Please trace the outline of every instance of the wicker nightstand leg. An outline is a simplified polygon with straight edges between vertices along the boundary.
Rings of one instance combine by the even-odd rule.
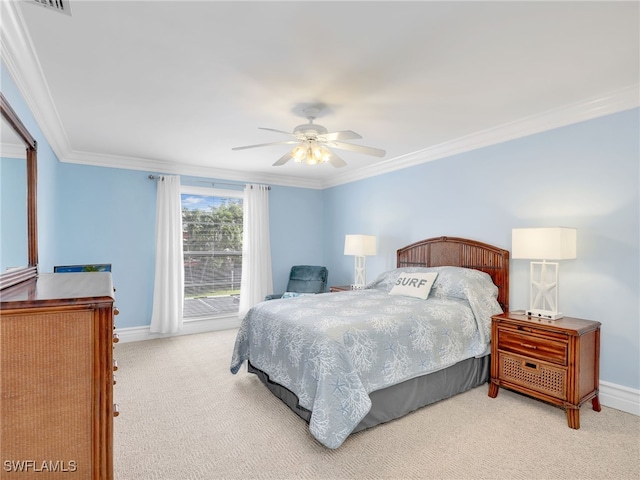
[[[580,429],[580,413],[579,408],[574,407],[570,407],[566,409],[567,416],[568,426],[573,429]]]
[[[600,412],[601,410],[601,406],[599,401],[599,397],[597,394],[592,400],[592,406],[594,411]]]
[[[488,396],[492,398],[496,398],[498,394],[499,389],[499,385],[496,383],[491,382],[489,385],[489,387]]]

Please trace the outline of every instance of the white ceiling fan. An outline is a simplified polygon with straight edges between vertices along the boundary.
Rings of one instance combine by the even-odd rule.
[[[304,163],[308,165],[315,165],[325,163],[329,163],[337,168],[346,166],[346,162],[335,154],[330,148],[341,149],[381,157],[386,154],[385,150],[343,142],[345,140],[362,139],[360,135],[350,130],[330,132],[324,127],[313,123],[319,112],[318,108],[308,108],[303,111],[309,123],[300,125],[294,128],[293,133],[275,129],[259,127],[261,129],[285,134],[295,139],[232,148],[232,150],[239,150],[267,146],[284,144],[297,145],[275,162],[272,166],[280,166],[292,159],[297,163]]]

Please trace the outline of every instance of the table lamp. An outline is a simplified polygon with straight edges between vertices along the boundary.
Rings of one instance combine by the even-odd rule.
[[[518,228],[512,229],[512,259],[533,259],[542,261],[531,261],[530,266],[530,308],[526,311],[527,315],[553,320],[564,317],[558,310],[558,288],[559,262],[548,262],[548,260],[564,260],[576,258],[576,229],[563,227],[543,227],[541,228]]]
[[[351,288],[358,289],[363,288],[366,283],[366,279],[365,262],[366,256],[372,256],[376,255],[376,237],[371,235],[365,235],[357,234],[355,235],[346,235],[345,238],[344,255],[353,255],[355,258],[355,281]]]

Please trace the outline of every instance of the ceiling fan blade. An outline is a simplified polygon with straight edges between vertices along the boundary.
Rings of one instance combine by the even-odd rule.
[[[274,142],[259,144],[245,146],[237,147],[233,147],[232,150],[240,150],[259,147],[275,145],[290,144],[296,144],[300,142],[297,140],[288,140],[286,141]]]
[[[328,161],[333,167],[337,168],[341,168],[346,166],[347,165],[345,161],[332,152],[330,156]]]
[[[291,150],[274,163],[272,166],[281,166],[285,164],[291,159],[293,158],[293,150]]]
[[[295,136],[290,132],[288,132],[280,130],[270,128],[262,127],[257,127],[260,129],[274,132],[281,133],[291,136]]]
[[[330,132],[326,134],[320,136],[327,140],[325,141],[344,140],[361,139],[362,137],[357,133],[350,130],[346,130],[344,131]]]
[[[326,143],[330,146],[339,149],[347,150],[374,156],[381,157],[386,156],[386,151],[376,148],[358,145],[335,141]]]

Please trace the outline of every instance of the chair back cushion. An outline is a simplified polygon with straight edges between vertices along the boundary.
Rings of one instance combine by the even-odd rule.
[[[287,292],[310,293],[324,293],[326,289],[328,274],[327,268],[323,266],[298,265],[292,267],[287,288]]]

